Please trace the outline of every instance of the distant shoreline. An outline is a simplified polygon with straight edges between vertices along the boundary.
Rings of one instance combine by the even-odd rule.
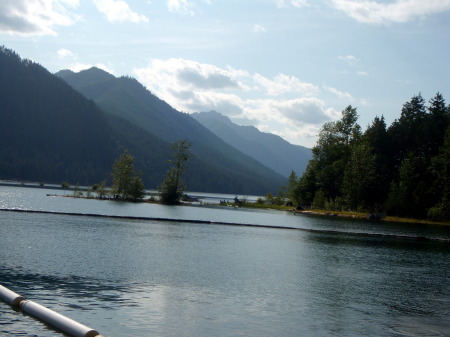
[[[370,220],[367,213],[344,211],[335,211],[319,209],[317,210],[296,210],[290,207],[273,207],[270,205],[258,205],[258,207],[253,207],[253,203],[244,203],[238,207],[247,208],[253,208],[268,209],[282,211],[290,211],[309,216],[318,216],[335,217],[350,218],[364,220]],[[450,226],[450,222],[442,222],[423,219],[404,218],[393,216],[386,216],[380,219],[371,221],[393,222],[404,223],[409,223],[427,225],[431,225]],[[15,187],[36,188],[60,190],[72,190],[72,188],[68,189],[63,189],[62,187],[55,184],[49,184],[33,182],[16,182],[0,181],[0,186]],[[116,200],[114,199],[100,199],[96,198],[82,197],[82,198],[102,200]],[[207,207],[211,205],[204,204],[206,205],[194,205],[197,207]],[[87,188],[79,187],[79,190],[87,190]],[[69,195],[62,195],[65,197],[76,197]],[[143,200],[139,202],[151,202],[148,200]],[[214,205],[214,207],[224,207],[226,206]],[[133,201],[124,200],[124,202],[131,202]],[[55,197],[60,195],[51,195]],[[181,205],[185,204],[187,203],[183,203]]]

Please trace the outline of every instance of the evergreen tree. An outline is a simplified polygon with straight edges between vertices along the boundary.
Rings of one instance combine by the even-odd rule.
[[[400,117],[387,130],[384,118],[376,117],[362,135],[357,120],[356,109],[349,106],[342,113],[342,117],[339,121],[325,123],[321,129],[317,143],[313,150],[313,157],[303,175],[297,181],[295,192],[300,203],[331,209],[340,209],[345,208],[350,210],[385,211],[392,215],[422,218],[428,216],[441,219],[450,219],[450,110],[441,94],[437,93],[427,108],[421,94],[415,96],[403,105]]]
[[[429,113],[425,127],[427,146],[427,149],[430,157],[436,155],[444,142],[445,134],[446,130],[450,123],[450,111],[446,106],[445,101],[442,95],[438,92],[433,99],[430,100],[430,105],[428,109]]]
[[[363,142],[363,143],[354,145],[352,151],[351,157],[346,167],[343,183],[343,195],[347,205],[350,210],[368,209],[371,205],[372,201],[370,197],[374,191],[376,184],[376,170],[375,157],[371,148],[367,143]]]
[[[435,169],[435,175],[434,188],[436,191],[440,191],[440,198],[436,204],[429,210],[428,215],[432,218],[438,220],[450,220],[450,128],[448,126],[444,143],[440,149],[439,154],[434,160],[433,165]]]
[[[315,177],[317,181],[317,189],[321,190],[324,194],[326,199],[334,200],[342,195],[342,186],[345,168],[351,156],[351,145],[358,141],[361,135],[360,128],[357,122],[358,117],[356,109],[349,105],[342,113],[342,118],[338,121],[325,123],[320,132],[317,144],[313,149],[313,156],[315,173]]]
[[[391,181],[393,180],[392,165],[393,166],[391,149],[392,147],[390,138],[387,132],[386,124],[383,115],[381,118],[377,117],[373,120],[372,124],[368,126],[362,137],[363,141],[371,148],[371,151],[374,156],[374,183],[370,192],[365,198],[367,204],[372,205],[373,208],[381,208],[387,198]]]
[[[398,216],[409,216],[422,217],[424,216],[423,197],[425,187],[419,178],[423,169],[421,160],[411,152],[404,158],[399,169],[399,176],[398,181],[393,182],[392,184],[387,203],[387,209],[389,213]]]
[[[286,192],[288,199],[294,206],[298,206],[300,203],[300,198],[299,200],[300,195],[299,190],[299,180],[295,172],[293,171],[292,171],[288,179],[288,181],[287,192]]]
[[[144,185],[142,181],[141,173],[135,175],[134,162],[134,157],[125,150],[119,158],[114,162],[112,170],[112,178],[113,184],[111,192],[115,199],[131,199],[136,200],[142,198],[144,194]]]
[[[136,201],[144,198],[145,194],[144,190],[145,190],[144,184],[142,178],[142,172],[140,171],[136,174],[135,174],[131,181],[131,183],[129,189],[129,194],[130,198]]]
[[[299,178],[298,187],[298,195],[297,199],[299,200],[299,204],[303,206],[312,206],[314,198],[317,188],[317,183],[316,174],[318,170],[316,167],[316,161],[313,159],[311,159],[308,164],[303,175]]]
[[[412,97],[412,99],[404,104],[402,109],[400,118],[394,122],[388,130],[389,135],[392,140],[394,162],[397,168],[399,167],[402,161],[410,151],[411,152],[419,156],[423,150],[423,128],[422,126],[426,116],[426,111],[425,102],[420,93],[417,95]]]
[[[187,140],[181,140],[176,142],[172,145],[173,155],[172,153],[173,159],[168,162],[173,166],[166,172],[166,177],[162,184],[158,187],[160,202],[167,204],[178,204],[182,197],[185,188],[184,183],[182,180],[182,176],[186,169],[186,163],[191,154],[189,149],[191,145]]]

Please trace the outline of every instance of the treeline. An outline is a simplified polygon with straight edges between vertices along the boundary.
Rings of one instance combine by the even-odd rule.
[[[298,178],[294,175],[290,176],[289,189],[289,198],[301,205],[321,209],[376,212],[397,216],[446,220],[450,219],[450,110],[441,94],[437,93],[429,102],[428,107],[420,94],[415,96],[403,105],[400,117],[387,127],[383,116],[375,118],[363,133],[357,122],[358,118],[357,110],[350,105],[345,109],[340,120],[324,124],[320,132],[318,141],[313,150],[313,157],[303,175]]]

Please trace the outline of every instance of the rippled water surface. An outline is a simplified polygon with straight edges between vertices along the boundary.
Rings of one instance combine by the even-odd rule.
[[[0,211],[0,284],[28,298],[79,321],[107,336],[400,336],[450,336],[450,244],[444,240],[415,240],[416,236],[429,238],[448,239],[450,235],[447,228],[328,219],[295,215],[290,213],[194,207],[166,207],[158,205],[122,203],[46,196],[48,190],[0,186],[0,208],[115,215],[205,220],[287,227],[341,231],[346,233],[309,232],[301,230],[142,220]],[[0,336],[64,336],[57,331],[33,318],[12,310],[6,303],[0,301]],[[352,235],[353,232],[405,235],[404,238]]]

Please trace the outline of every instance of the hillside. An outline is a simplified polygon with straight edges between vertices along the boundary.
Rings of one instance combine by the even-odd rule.
[[[311,149],[301,146],[291,144],[280,137],[276,135],[262,132],[252,126],[240,126],[234,123],[227,117],[215,111],[191,114],[194,118],[219,137],[226,142],[246,154],[254,158],[263,164],[287,178],[293,170],[299,177],[304,171],[308,162],[312,156]]]
[[[188,178],[199,184],[207,181],[211,184],[215,184],[223,188],[229,189],[230,179],[235,179],[234,186],[242,188],[247,184],[260,185],[257,189],[262,193],[266,190],[276,191],[286,182],[283,177],[254,159],[231,146],[206,128],[188,114],[177,111],[168,104],[154,95],[136,80],[128,77],[121,77],[117,78],[97,68],[92,68],[76,73],[66,70],[56,73],[75,89],[98,104],[102,109],[130,122],[166,141],[172,143],[180,139],[188,139],[192,144],[192,152],[204,165],[188,172]],[[213,176],[198,174],[195,170],[203,170],[206,166],[218,174],[223,174],[225,178],[215,182]]]
[[[0,132],[0,179],[15,179],[59,183],[66,181],[72,184],[89,185],[110,178],[111,167],[114,161],[125,148],[135,157],[136,168],[142,171],[146,188],[155,188],[161,182],[168,167],[167,160],[171,157],[170,143],[131,122],[106,111],[41,66],[29,60],[22,59],[11,50],[0,47]],[[191,190],[210,192],[248,194],[259,194],[277,190],[280,179],[275,174],[259,175],[246,168],[236,171],[195,156],[189,160],[189,170],[186,179],[187,186]]]
[[[0,135],[0,178],[58,183],[65,181],[87,185],[109,178],[112,163],[125,147],[137,156],[137,163],[144,172],[144,178],[148,184],[154,184],[164,177],[162,173],[167,166],[164,162],[170,149],[169,144],[127,123],[105,113],[94,104],[41,66],[28,60],[23,60],[11,50],[1,48],[0,53]],[[143,153],[139,149],[150,144],[157,144]]]

